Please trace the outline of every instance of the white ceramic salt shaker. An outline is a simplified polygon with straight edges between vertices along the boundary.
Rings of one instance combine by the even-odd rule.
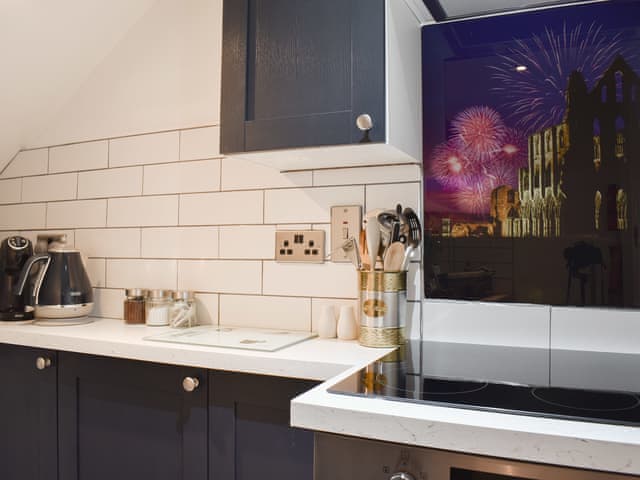
[[[337,324],[334,306],[332,305],[326,305],[322,308],[318,326],[318,336],[321,338],[325,338],[329,339],[336,338],[337,332]]]
[[[353,307],[350,305],[345,305],[340,308],[340,313],[337,328],[337,335],[340,340],[353,340],[357,338],[357,327],[355,315]]]

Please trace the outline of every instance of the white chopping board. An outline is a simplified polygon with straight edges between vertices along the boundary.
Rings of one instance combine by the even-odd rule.
[[[145,340],[206,346],[273,352],[309,339],[315,337],[316,333],[281,330],[227,327],[207,326],[200,326],[191,328],[175,330],[156,335],[145,337]]]

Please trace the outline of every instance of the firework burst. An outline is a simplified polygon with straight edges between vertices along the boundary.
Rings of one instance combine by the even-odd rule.
[[[501,147],[506,128],[498,112],[486,106],[474,106],[464,110],[455,117],[452,122],[451,127],[454,140],[461,150],[470,155],[483,159],[497,152]]]
[[[471,180],[473,173],[473,167],[468,156],[455,146],[452,142],[439,145],[435,148],[431,158],[431,173],[440,184],[448,188],[457,188],[465,185]]]
[[[461,212],[477,215],[487,214],[490,210],[490,194],[491,190],[486,179],[478,179],[477,181],[464,186],[456,191],[453,196],[455,204],[459,208]]]
[[[565,91],[570,74],[574,71],[580,71],[590,89],[599,79],[617,55],[623,55],[628,61],[634,58],[636,54],[623,45],[619,34],[609,35],[604,32],[602,27],[593,23],[587,26],[580,24],[570,29],[565,23],[560,33],[548,28],[541,36],[534,35],[529,41],[514,40],[515,45],[505,54],[499,56],[500,60],[498,64],[490,67],[494,72],[492,76],[500,85],[492,89],[510,111],[509,116],[526,135],[561,122],[564,113],[565,99]],[[526,69],[516,69],[523,65]]]

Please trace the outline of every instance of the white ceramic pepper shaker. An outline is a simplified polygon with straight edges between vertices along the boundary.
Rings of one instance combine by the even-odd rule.
[[[355,315],[353,307],[350,305],[345,305],[340,308],[340,313],[337,328],[337,335],[340,340],[352,340],[356,339],[358,335]]]
[[[318,326],[318,334],[320,338],[328,338],[326,339],[336,338],[337,332],[337,323],[335,314],[335,310],[333,305],[326,305],[322,308]]]

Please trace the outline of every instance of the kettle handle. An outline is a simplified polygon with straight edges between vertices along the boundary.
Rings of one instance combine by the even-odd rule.
[[[18,296],[22,295],[28,277],[31,271],[33,266],[37,263],[43,261],[48,261],[50,257],[48,254],[42,254],[38,255],[35,255],[29,258],[25,264],[20,275],[20,277],[14,289],[14,294]],[[42,275],[38,282],[39,283],[42,281]],[[38,285],[36,289],[40,286]]]

